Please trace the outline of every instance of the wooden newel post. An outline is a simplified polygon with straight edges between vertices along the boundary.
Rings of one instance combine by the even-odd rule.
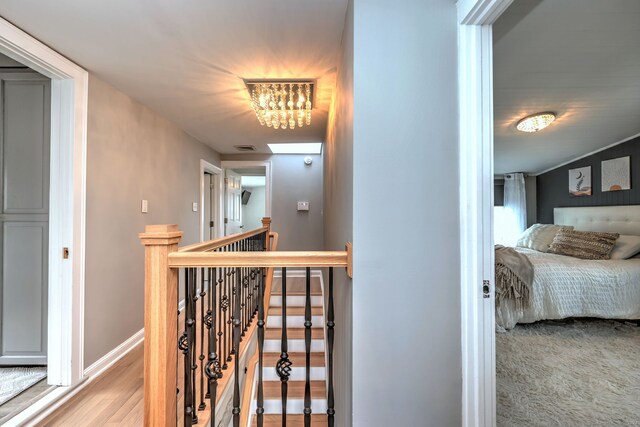
[[[176,367],[177,353],[177,321],[178,275],[177,270],[168,267],[168,254],[177,251],[179,242],[183,234],[176,225],[148,225],[139,236],[142,244],[145,248],[145,302],[144,325],[145,336],[144,341],[144,425],[156,427],[161,426],[176,426],[177,391]]]
[[[270,250],[269,248],[271,247],[270,240],[270,230],[271,218],[269,217],[263,217],[262,221],[262,225],[268,229],[267,232],[267,236],[265,242],[265,246],[266,244],[265,250]]]

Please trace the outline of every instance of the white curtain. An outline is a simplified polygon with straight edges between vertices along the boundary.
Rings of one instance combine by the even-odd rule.
[[[517,238],[526,228],[527,223],[526,218],[526,205],[525,182],[523,173],[510,173],[505,175],[504,196],[504,207],[512,212],[513,218],[513,244]]]

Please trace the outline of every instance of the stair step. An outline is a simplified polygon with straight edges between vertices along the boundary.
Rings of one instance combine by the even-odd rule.
[[[303,293],[297,294],[293,294],[287,291],[287,297],[286,299],[288,307],[304,307],[306,303],[306,297]],[[273,308],[282,306],[282,295],[272,293],[270,300],[270,306]],[[311,298],[311,306],[322,306],[323,302],[323,296],[320,294],[314,295]]]
[[[287,328],[287,336],[288,340],[296,339],[303,340],[305,339],[305,328]],[[282,328],[267,328],[265,332],[265,340],[280,340],[282,335]],[[311,328],[311,339],[324,339],[324,328]]]
[[[288,314],[286,318],[287,322],[287,328],[304,328],[306,319],[304,315],[292,315]],[[274,315],[270,314],[267,318],[267,328],[281,328],[283,323],[282,316]],[[325,324],[324,320],[324,316],[320,315],[316,315],[311,317],[311,324],[312,329],[323,328]]]
[[[287,306],[287,316],[305,316],[305,306]],[[269,316],[282,316],[282,306],[277,307],[271,307],[269,310]],[[315,306],[311,308],[311,314],[320,316],[323,315],[323,311],[322,306]]]
[[[281,383],[278,381],[265,381],[263,384],[264,396],[265,400],[281,400]],[[288,381],[287,399],[304,399],[305,391],[305,381]],[[312,399],[326,399],[326,385],[325,381],[310,381]]]
[[[287,296],[306,296],[306,291],[291,290],[287,290]],[[322,292],[320,291],[314,291],[312,290],[310,294],[312,296],[322,296]],[[280,290],[276,291],[274,290],[271,295],[274,296],[282,296],[282,292]]]
[[[323,352],[315,352],[310,354],[310,366],[315,367],[325,367],[325,356]],[[305,357],[305,353],[298,352],[288,353],[289,359],[293,364],[293,366],[300,367],[304,367],[306,362]],[[264,353],[263,359],[263,363],[265,367],[270,366],[274,367],[277,363],[280,358],[280,353]]]
[[[278,414],[263,414],[263,427],[282,427],[282,415]],[[290,414],[286,418],[286,423],[287,427],[304,427],[304,415]],[[321,414],[311,414],[311,425],[328,425],[328,420],[327,415]],[[257,418],[254,414],[252,423],[252,427],[257,427]]]

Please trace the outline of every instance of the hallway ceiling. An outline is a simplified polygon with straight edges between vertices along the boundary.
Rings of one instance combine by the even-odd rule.
[[[236,153],[232,145],[255,144],[259,152],[270,153],[266,144],[272,142],[324,142],[329,107],[334,86],[347,4],[347,0],[260,0],[189,2],[158,0],[151,2],[124,0],[101,1],[97,0],[1,0],[0,15],[4,18],[112,85],[174,122],[186,132],[222,153]],[[310,126],[292,130],[275,130],[259,124],[251,107],[242,78],[260,79],[277,78],[318,78],[318,92]]]
[[[640,133],[640,2],[635,0],[516,0],[494,26],[494,72],[495,172],[502,173],[519,171],[537,173]],[[555,111],[559,118],[543,132],[528,134],[516,131],[515,126],[520,118],[540,111]]]

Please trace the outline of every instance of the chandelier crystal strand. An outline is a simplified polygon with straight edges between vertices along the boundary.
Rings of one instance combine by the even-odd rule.
[[[310,125],[312,105],[311,99],[313,87],[311,83],[303,82],[275,82],[248,82],[247,86],[250,93],[251,105],[260,124],[276,129],[295,129],[296,125],[300,127]]]
[[[302,107],[303,107],[303,100],[304,98],[302,94],[302,85],[298,83],[298,92],[297,90],[298,98],[297,107],[298,113],[297,111],[298,126],[301,127],[303,126],[304,114]]]
[[[306,112],[306,126],[310,125],[311,121],[311,111],[310,90],[310,85],[306,83],[305,87],[306,91],[306,102],[305,106]]]
[[[293,108],[294,105],[293,100],[293,84],[289,83],[289,100],[287,104],[288,108],[289,118],[289,126],[290,130],[295,128],[295,124]]]

